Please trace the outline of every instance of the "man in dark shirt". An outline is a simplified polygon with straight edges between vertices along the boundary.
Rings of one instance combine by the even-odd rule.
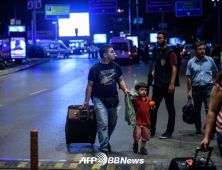
[[[108,45],[104,45],[99,48],[99,53],[101,57],[101,62],[97,63],[90,69],[88,79],[88,84],[86,89],[85,102],[83,103],[83,107],[89,105],[89,100],[92,93],[93,97],[93,102],[97,120],[97,125],[98,137],[100,145],[100,151],[107,154],[107,151],[111,151],[111,147],[109,144],[110,137],[115,128],[117,120],[117,108],[119,101],[118,97],[117,84],[118,83],[120,87],[126,95],[131,92],[127,88],[122,76],[122,71],[119,64],[113,62],[116,55],[112,46]]]
[[[157,116],[157,112],[160,104],[163,98],[165,99],[165,103],[168,111],[169,116],[168,117],[168,122],[166,132],[165,132],[158,138],[163,139],[169,138],[171,137],[174,130],[175,122],[175,114],[174,99],[174,95],[175,85],[178,85],[179,82],[175,82],[177,74],[177,57],[175,53],[171,48],[167,46],[168,37],[168,33],[164,31],[160,31],[157,35],[157,44],[160,48],[160,49],[157,54],[155,69],[154,71],[153,69],[152,75],[155,81],[154,82],[153,92],[152,99],[156,104],[156,109],[152,111],[151,112],[150,116],[151,120],[151,137],[155,136],[156,126]]]

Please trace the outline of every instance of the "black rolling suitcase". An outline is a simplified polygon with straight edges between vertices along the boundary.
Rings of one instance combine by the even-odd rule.
[[[84,109],[81,108],[81,105],[72,105],[68,107],[68,111],[67,116],[65,128],[66,140],[66,144],[68,145],[72,143],[91,143],[92,145],[96,142],[95,141],[97,130],[97,125],[95,113],[94,108],[94,106],[89,106],[88,108]]]
[[[213,148],[211,147],[209,147],[209,152],[207,158],[208,159],[206,159],[202,157],[197,157],[198,152],[202,150],[201,148],[197,148],[196,151],[195,155],[194,157],[176,158],[172,159],[168,170],[216,170],[216,168],[212,160],[210,160],[210,158]]]

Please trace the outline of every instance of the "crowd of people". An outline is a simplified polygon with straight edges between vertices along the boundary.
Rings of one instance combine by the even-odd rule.
[[[133,152],[138,152],[138,141],[142,138],[141,148],[140,150],[141,154],[146,155],[147,151],[145,147],[146,142],[156,135],[156,126],[158,110],[162,100],[164,98],[168,114],[168,123],[165,132],[158,137],[161,139],[167,139],[172,137],[175,125],[175,111],[174,100],[175,86],[179,86],[179,78],[178,73],[180,62],[180,58],[177,49],[175,50],[171,49],[167,44],[168,38],[168,33],[164,31],[157,32],[157,46],[159,46],[156,52],[156,63],[155,68],[152,73],[154,80],[152,99],[147,97],[147,85],[144,83],[139,83],[135,86],[135,90],[138,95],[137,97],[131,99],[135,114],[135,125],[133,135],[134,139],[133,148]],[[196,134],[202,134],[201,110],[202,102],[204,102],[207,117],[205,127],[205,135],[203,140],[200,145],[206,152],[209,145],[211,136],[214,136],[215,131],[212,131],[215,129],[217,133],[217,141],[221,156],[222,158],[222,113],[221,109],[222,103],[222,72],[219,72],[218,59],[219,51],[216,41],[209,57],[205,53],[205,45],[199,41],[194,47],[195,53],[194,57],[189,60],[187,64],[186,77],[187,75],[187,98],[193,99],[196,111],[195,120]],[[83,107],[88,106],[90,98],[92,99],[97,119],[97,123],[98,137],[100,145],[100,151],[106,154],[111,150],[111,146],[109,142],[116,125],[117,119],[117,107],[119,103],[117,84],[119,84],[119,88],[124,92],[126,97],[130,93],[122,76],[121,66],[113,61],[116,55],[112,46],[108,45],[104,45],[100,47],[99,52],[101,58],[100,62],[94,64],[89,71],[88,80]],[[152,100],[155,104],[150,105]]]
[[[98,57],[98,53],[99,49],[97,46],[90,45],[92,46],[87,46],[88,58],[91,58],[91,54],[92,56],[92,58],[96,58]]]

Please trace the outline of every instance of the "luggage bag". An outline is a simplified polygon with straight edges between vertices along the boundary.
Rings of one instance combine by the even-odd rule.
[[[176,158],[172,159],[168,170],[216,170],[216,168],[212,160],[210,160],[210,158],[213,148],[211,147],[208,148],[209,152],[207,158],[208,159],[206,159],[202,157],[197,157],[198,152],[204,149],[198,147],[196,150],[195,156],[193,157]],[[186,160],[193,160],[192,165],[189,166]]]
[[[66,143],[69,147],[69,144],[74,143],[91,143],[92,145],[96,142],[95,141],[97,130],[97,126],[96,117],[94,109],[94,106],[89,106],[89,107],[85,109],[81,108],[81,105],[72,105],[68,107],[68,111],[66,120],[65,131],[66,139]]]

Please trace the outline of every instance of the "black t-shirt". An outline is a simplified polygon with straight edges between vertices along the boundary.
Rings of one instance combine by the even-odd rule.
[[[96,67],[91,67],[90,72],[89,70],[88,80],[93,81],[93,96],[97,97],[98,98],[118,97],[117,86],[117,82],[119,77],[123,74],[119,64],[115,64],[116,66],[110,62],[109,64],[103,64],[99,62],[97,65],[95,77],[94,79],[94,68]]]

